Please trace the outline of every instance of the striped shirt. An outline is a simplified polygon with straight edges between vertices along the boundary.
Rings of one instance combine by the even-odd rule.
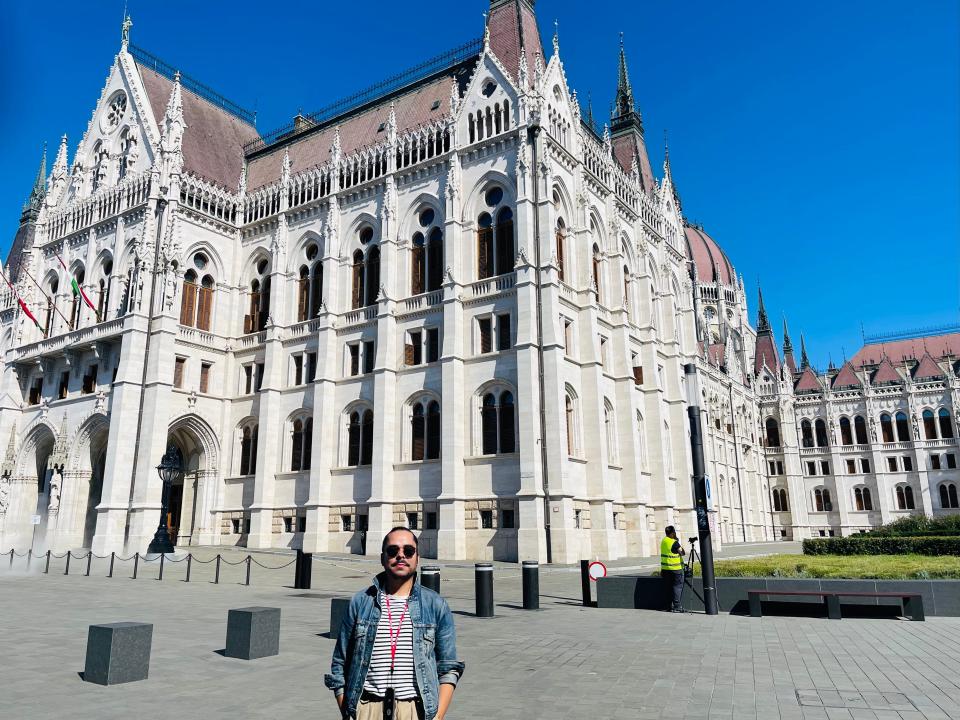
[[[413,628],[409,613],[406,611],[408,597],[388,596],[381,591],[379,597],[381,610],[369,667],[364,684],[364,690],[380,697],[384,696],[388,687],[393,686],[396,700],[412,700],[418,697],[415,678],[413,647]],[[391,680],[391,631],[397,643],[394,667]]]

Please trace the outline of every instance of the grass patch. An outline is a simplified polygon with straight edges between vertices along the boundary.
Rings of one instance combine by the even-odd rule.
[[[960,557],[953,556],[903,555],[859,555],[855,556],[782,554],[757,558],[716,561],[715,572],[717,577],[772,577],[795,578],[872,579],[960,579]],[[695,575],[701,575],[700,565],[695,564]]]

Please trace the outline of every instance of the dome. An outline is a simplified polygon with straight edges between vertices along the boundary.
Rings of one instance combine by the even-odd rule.
[[[700,282],[704,283],[719,282],[726,285],[731,285],[735,284],[733,268],[727,257],[718,244],[700,228],[687,225],[684,229],[688,256],[695,264]]]

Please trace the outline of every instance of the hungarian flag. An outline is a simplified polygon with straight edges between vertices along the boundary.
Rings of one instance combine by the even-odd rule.
[[[81,297],[86,304],[97,316],[99,321],[99,314],[95,306],[84,291],[79,285],[75,277],[71,276],[71,287],[74,298]],[[57,253],[57,257],[62,267],[67,271],[67,267],[61,257]]]
[[[35,325],[39,329],[44,333],[46,332],[44,327],[39,322],[29,309],[25,302],[20,297],[13,285],[8,280],[4,274],[3,279],[14,294],[22,311]]]

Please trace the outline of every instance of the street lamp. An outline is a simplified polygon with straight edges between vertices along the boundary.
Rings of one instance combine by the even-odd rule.
[[[174,546],[169,537],[166,519],[169,500],[170,487],[174,482],[182,477],[183,473],[178,450],[170,445],[157,468],[158,473],[163,483],[160,521],[155,535],[148,548],[148,553],[174,553]]]

